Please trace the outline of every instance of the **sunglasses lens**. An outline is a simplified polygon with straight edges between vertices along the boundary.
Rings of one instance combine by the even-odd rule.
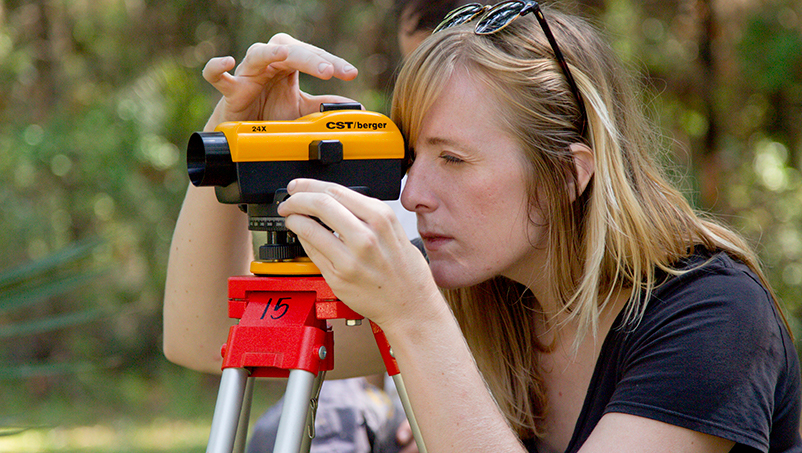
[[[478,3],[470,3],[457,8],[448,13],[445,17],[443,21],[451,20],[454,16],[473,15],[480,13],[484,8],[484,6]]]
[[[440,23],[435,29],[432,33],[436,33],[442,30],[463,24],[464,23],[469,21],[474,15],[458,15],[460,16],[455,16],[451,18]]]
[[[475,32],[478,34],[492,34],[502,29],[518,16],[525,6],[524,2],[516,1],[500,3],[486,13],[484,17],[477,24]]]
[[[471,20],[484,11],[484,6],[477,3],[471,3],[458,8],[448,13],[441,23],[434,29],[433,34],[444,29],[463,24]]]

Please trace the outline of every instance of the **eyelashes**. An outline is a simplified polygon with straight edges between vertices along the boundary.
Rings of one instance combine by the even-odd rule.
[[[455,156],[448,154],[444,154],[439,157],[442,159],[447,163],[450,164],[456,164],[464,162],[463,160]]]

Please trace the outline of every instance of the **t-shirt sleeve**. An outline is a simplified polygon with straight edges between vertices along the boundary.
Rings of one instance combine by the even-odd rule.
[[[621,351],[618,383],[604,412],[621,412],[645,417],[728,439],[762,451],[768,450],[775,395],[774,390],[786,364],[786,343],[772,300],[765,289],[750,274],[739,268],[718,266],[712,271],[706,266],[673,279],[657,289],[640,324],[620,333],[625,344]]]

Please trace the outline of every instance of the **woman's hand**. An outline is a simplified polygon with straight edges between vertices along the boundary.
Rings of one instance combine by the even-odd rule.
[[[232,74],[228,72],[234,69],[236,63],[233,57],[219,57],[210,59],[203,70],[203,77],[223,95],[207,124],[206,130],[211,130],[223,121],[235,121],[291,120],[318,111],[321,102],[354,102],[349,99],[338,96],[312,96],[300,90],[298,77],[301,72],[326,80],[335,77],[346,81],[353,80],[359,72],[346,61],[312,45],[297,40],[286,34],[277,34],[266,43],[256,43],[249,48],[245,57]]]
[[[297,235],[308,255],[317,266],[335,294],[352,309],[375,322],[385,329],[395,323],[407,323],[431,315],[433,311],[447,309],[424,258],[417,248],[410,242],[390,207],[379,200],[367,197],[337,184],[307,179],[296,179],[287,187],[291,196],[280,205],[278,213],[286,218],[285,225]],[[316,218],[337,233],[331,231],[311,217]]]

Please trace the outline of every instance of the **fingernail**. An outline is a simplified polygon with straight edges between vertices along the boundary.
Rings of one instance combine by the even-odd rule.
[[[344,66],[343,69],[344,72],[350,72],[356,69],[355,67],[349,64],[348,64]]]
[[[328,64],[330,63],[321,63],[319,66],[319,72],[323,72],[332,65]]]
[[[287,190],[288,192],[292,192],[294,189],[296,185],[296,181],[294,180],[293,180],[289,182],[287,186]]]

